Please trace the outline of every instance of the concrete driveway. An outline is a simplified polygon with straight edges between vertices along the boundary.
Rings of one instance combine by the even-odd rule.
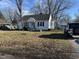
[[[73,40],[69,40],[71,44],[74,49],[74,52],[72,53],[73,57],[71,58],[75,59],[79,59],[79,44],[75,42],[77,40],[75,39]]]

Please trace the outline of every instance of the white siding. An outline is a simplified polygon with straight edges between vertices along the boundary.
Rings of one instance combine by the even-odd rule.
[[[37,21],[36,20],[35,25],[36,30],[48,30],[48,21]],[[38,22],[44,22],[44,26],[38,26]]]

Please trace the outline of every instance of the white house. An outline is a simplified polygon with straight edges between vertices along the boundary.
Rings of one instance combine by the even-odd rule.
[[[23,17],[24,21],[24,24],[28,24],[27,25],[30,31],[31,30],[42,30],[55,29],[55,20],[52,19],[52,15],[46,14],[40,14],[38,15],[27,15]]]

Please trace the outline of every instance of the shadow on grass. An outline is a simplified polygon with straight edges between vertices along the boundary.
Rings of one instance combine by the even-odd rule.
[[[51,34],[47,35],[42,35],[38,37],[43,38],[55,39],[70,39],[70,40],[74,39],[71,35],[59,34]]]

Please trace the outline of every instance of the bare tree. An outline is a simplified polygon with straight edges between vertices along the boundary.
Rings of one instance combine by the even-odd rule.
[[[18,24],[19,29],[22,29],[23,27],[23,21],[22,17],[23,13],[22,15],[23,11],[23,8],[22,10],[23,6],[23,0],[14,0],[16,1],[17,11],[18,9],[17,14],[19,15]]]
[[[47,5],[48,3],[49,11],[49,15],[51,13],[53,16],[53,18],[56,18],[58,14],[64,11],[65,10],[70,8],[71,6],[71,4],[69,0],[46,0],[48,1]]]
[[[35,4],[31,9],[30,12],[35,13],[33,14],[37,14],[42,13],[41,4],[40,5],[40,0],[37,0]]]
[[[38,11],[39,13],[42,13],[42,11],[44,11],[44,13],[47,13],[50,14],[51,13],[53,16],[55,16],[58,14],[62,11],[66,10],[67,9],[71,7],[71,4],[69,0],[43,0],[42,3],[40,3],[41,0],[39,0],[39,2],[38,2],[34,5],[34,7],[32,8],[34,12],[36,10],[36,13]],[[42,4],[43,6],[41,6]],[[35,6],[37,6],[35,7]],[[41,9],[42,8],[42,9]],[[40,9],[40,10],[39,9]],[[41,11],[40,11],[41,10]]]
[[[8,22],[12,24],[13,21],[16,20],[18,19],[16,19],[18,15],[17,16],[16,10],[10,9],[11,8],[6,8],[6,12],[5,12],[7,16],[6,17],[8,21]]]
[[[79,8],[78,11],[75,15],[75,19],[73,19],[74,21],[72,22],[79,23]]]
[[[0,19],[4,19],[4,17],[1,11],[0,12]]]
[[[7,12],[6,10],[8,18],[11,23],[12,23],[13,19],[13,15],[14,15],[13,11],[12,11],[9,9],[7,9]]]
[[[75,23],[79,23],[79,15],[74,16],[76,17],[74,20]]]
[[[69,18],[65,16],[67,15],[63,15],[62,13],[66,11],[65,10],[70,8],[72,6],[69,0],[47,0],[48,10],[49,14],[52,14],[52,19],[56,21],[56,23],[55,21],[56,25],[55,27],[56,29],[58,25],[57,25],[60,19],[63,18],[65,21],[66,19],[64,18]],[[68,19],[67,20],[68,22]],[[63,20],[62,19],[62,21],[63,21]]]
[[[65,14],[63,14],[60,18],[60,20],[59,18],[60,23],[69,23],[70,21],[70,16]]]

